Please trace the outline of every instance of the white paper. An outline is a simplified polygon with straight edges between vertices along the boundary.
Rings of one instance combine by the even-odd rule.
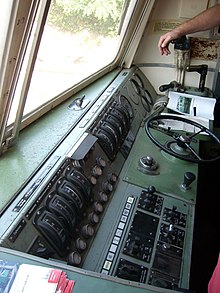
[[[196,133],[201,130],[201,129],[190,124],[184,122],[180,120],[179,121],[172,119],[165,119],[167,120],[163,120],[163,124],[160,124],[160,127],[167,129],[169,128],[172,130],[182,130],[186,132],[195,133]],[[207,128],[208,129],[210,129],[210,126],[209,119],[198,117],[190,116],[184,117],[184,115],[171,114],[169,113],[168,115],[170,116],[181,117],[179,118],[183,117],[190,120],[194,121]],[[201,134],[205,134],[207,135],[209,133],[203,132],[201,132]],[[168,114],[166,113],[161,113],[161,117],[162,115],[166,115]]]
[[[207,97],[201,97],[199,96],[182,93],[171,91],[170,90],[168,96],[169,100],[167,105],[167,109],[168,108],[178,113],[181,113],[185,115],[200,117],[205,118],[210,120],[214,120],[214,109],[216,101],[216,99]]]
[[[19,268],[13,284],[10,290],[10,293],[44,293],[42,292],[49,293],[55,293],[56,291],[57,286],[58,282],[51,282],[47,281],[51,278],[51,273],[55,272],[55,274],[59,273],[60,276],[61,274],[61,270],[38,266],[37,265],[21,264]]]

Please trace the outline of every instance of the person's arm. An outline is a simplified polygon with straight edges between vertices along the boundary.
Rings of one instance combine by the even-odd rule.
[[[210,280],[208,284],[208,293],[220,292],[220,253],[218,259],[217,264],[213,272]]]
[[[169,43],[173,40],[181,37],[181,36],[201,31],[204,31],[212,28],[216,26],[220,25],[220,4],[218,4],[204,11],[193,18],[183,23],[171,31],[161,36],[158,43],[158,48],[161,54],[162,55],[166,55],[170,54],[169,45]]]

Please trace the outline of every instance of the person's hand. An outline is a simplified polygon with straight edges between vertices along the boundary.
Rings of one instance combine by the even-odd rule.
[[[169,47],[169,43],[173,40],[179,38],[179,36],[178,32],[177,32],[173,30],[173,31],[168,32],[160,37],[158,44],[158,48],[162,56],[163,55],[169,55],[171,53]]]
[[[166,33],[166,34],[161,36],[158,43],[158,48],[160,52],[161,55],[169,55],[171,53],[169,49],[169,44],[172,40],[169,34],[170,33]]]

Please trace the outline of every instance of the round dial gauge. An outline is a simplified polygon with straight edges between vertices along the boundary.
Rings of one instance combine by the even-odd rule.
[[[151,95],[147,89],[145,89],[145,87],[140,77],[139,77],[136,73],[132,79],[131,78],[131,83],[136,93],[141,99],[142,104],[147,112],[150,112],[151,108],[151,107],[153,104],[153,100]]]
[[[129,114],[131,120],[133,118],[134,114],[132,106],[128,99],[123,95],[120,95],[119,99],[119,103],[126,108]]]

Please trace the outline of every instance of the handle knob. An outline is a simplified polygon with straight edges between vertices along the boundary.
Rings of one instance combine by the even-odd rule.
[[[149,195],[150,194],[153,194],[156,190],[156,188],[155,187],[150,185],[147,190],[148,190]]]
[[[169,89],[173,88],[172,84],[171,83],[169,84],[165,84],[160,86],[159,89],[161,92],[164,92],[168,90]]]
[[[191,172],[185,172],[184,175],[184,181],[181,186],[184,190],[187,190],[191,188],[190,186],[191,184],[196,178],[195,174],[194,174]]]
[[[172,89],[179,86],[180,84],[179,83],[175,81],[171,81],[169,84],[165,84],[160,86],[159,89],[161,92],[168,91],[166,90]]]

